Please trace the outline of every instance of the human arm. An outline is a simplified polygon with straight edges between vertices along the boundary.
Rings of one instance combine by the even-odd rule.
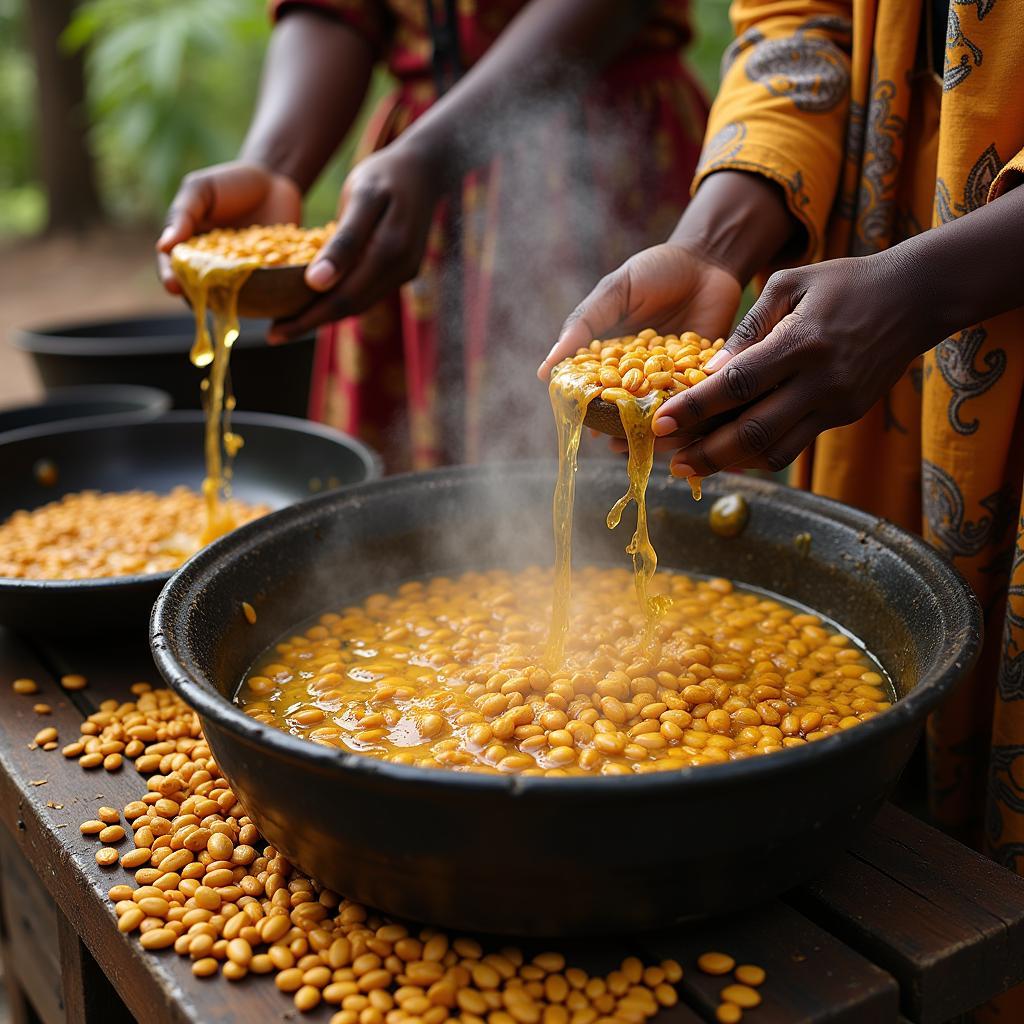
[[[418,273],[435,204],[444,192],[455,188],[468,170],[481,165],[515,141],[524,117],[552,111],[551,97],[569,98],[623,46],[653,8],[652,0],[626,4],[613,0],[531,0],[512,21],[484,56],[437,102],[395,142],[361,162],[351,172],[343,190],[338,229],[307,273],[307,283],[325,296],[293,320],[276,325],[274,336],[282,340],[298,335],[319,323],[357,312]]]
[[[694,196],[667,244],[639,253],[599,285],[570,316],[556,344],[539,371],[543,379],[555,363],[594,338],[649,325],[679,331],[692,329],[713,337],[726,334],[735,316],[739,294],[734,289],[708,290],[697,287],[714,275],[710,267],[724,268],[742,286],[757,272],[781,262],[820,257],[825,226],[838,187],[848,101],[851,2],[847,0],[736,0],[730,10],[737,38],[723,57],[724,79],[711,112],[704,148],[693,186]],[[673,269],[682,264],[693,269],[677,275],[676,286],[670,285]],[[725,303],[725,295],[736,295],[736,303]]]
[[[542,380],[547,379],[553,366],[595,338],[612,337],[652,327],[663,332],[691,330],[710,338],[724,337],[733,323],[744,286],[758,267],[765,264],[786,245],[797,229],[776,184],[746,172],[722,171],[708,177],[695,194],[668,242],[638,253],[600,281],[587,298],[568,316],[557,341],[537,372]]]
[[[289,11],[275,26],[266,55],[259,98],[250,128],[237,160],[188,174],[170,206],[165,227],[157,243],[159,273],[167,290],[181,293],[167,255],[176,243],[217,226],[240,226],[253,223],[299,222],[302,194],[308,189],[349,128],[363,101],[374,61],[371,42],[340,19],[303,7]]]
[[[665,402],[654,422],[655,433],[694,435],[710,417],[727,416],[727,423],[693,441],[674,456],[671,469],[676,476],[705,475],[730,467],[784,468],[822,431],[857,420],[896,382],[914,358],[961,329],[1024,304],[1024,188],[1018,187],[954,221],[924,232],[876,255],[832,260],[814,266],[781,271],[771,277],[757,303],[737,326],[720,354],[709,363],[715,371],[706,381]]]

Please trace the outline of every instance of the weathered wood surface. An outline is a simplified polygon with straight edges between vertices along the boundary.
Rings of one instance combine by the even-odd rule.
[[[988,998],[1024,980],[1024,880],[891,805],[884,808],[872,829],[818,880],[803,887],[791,899],[797,907],[891,973],[900,982],[902,1011],[913,1021],[936,1024],[971,1009]]]
[[[854,849],[818,881],[742,915],[661,933],[629,937],[620,944],[559,944],[576,964],[594,970],[608,970],[630,951],[646,959],[673,956],[687,967],[678,1006],[659,1015],[657,1024],[691,1024],[712,1020],[725,979],[705,976],[693,967],[697,954],[713,948],[767,968],[762,1005],[745,1018],[755,1024],[830,1024],[912,1021],[927,1024],[945,1020],[1024,979],[1024,882],[897,810],[889,807]],[[145,647],[114,641],[102,648],[80,643],[31,645],[0,630],[0,823],[5,829],[0,857],[13,879],[28,869],[38,880],[34,897],[28,877],[16,902],[32,921],[24,942],[51,946],[50,959],[24,966],[45,1024],[52,1018],[119,1024],[115,991],[135,1017],[146,1024],[227,1024],[230,1020],[326,1022],[332,1011],[328,1006],[304,1016],[265,978],[249,978],[238,984],[194,979],[187,961],[169,952],[153,955],[116,931],[106,889],[126,877],[122,868],[100,868],[94,861],[96,841],[81,836],[77,825],[104,803],[121,807],[145,788],[130,764],[117,773],[87,772],[58,753],[28,749],[33,735],[46,724],[58,727],[62,745],[77,736],[82,717],[106,699],[125,700],[132,681],[159,683]],[[89,677],[88,689],[68,694],[58,686],[59,675],[74,671]],[[31,697],[14,695],[9,682],[20,675],[37,679],[41,692]],[[41,718],[31,710],[38,699],[51,704],[55,713]],[[53,904],[39,897],[41,884]]]

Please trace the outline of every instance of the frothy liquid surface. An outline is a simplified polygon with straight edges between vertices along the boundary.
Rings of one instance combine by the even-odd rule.
[[[550,671],[545,660],[553,576],[551,569],[497,570],[411,582],[321,618],[271,647],[247,675],[235,700],[250,716],[318,744],[402,764],[455,770],[556,776],[617,775],[682,768],[774,753],[853,727],[888,707],[893,696],[884,672],[851,637],[820,616],[764,592],[741,589],[728,582],[663,571],[651,582],[651,596],[665,607],[651,628],[637,604],[633,575],[626,568],[579,568],[561,667]]]

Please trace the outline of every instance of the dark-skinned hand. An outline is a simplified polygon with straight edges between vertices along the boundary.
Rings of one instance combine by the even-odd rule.
[[[184,179],[168,211],[164,229],[156,243],[158,270],[162,284],[170,294],[181,295],[182,290],[171,266],[170,251],[178,243],[217,227],[243,227],[255,224],[298,223],[301,218],[301,191],[291,178],[271,171],[257,163],[233,161],[190,173]]]
[[[597,338],[611,338],[650,327],[662,331],[692,330],[705,337],[716,338],[723,336],[733,322],[743,290],[734,274],[702,255],[699,250],[669,242],[641,251],[603,279],[566,319],[556,343],[538,369],[540,379],[547,380],[556,364]]]
[[[707,364],[712,376],[664,402],[652,425],[657,436],[681,434],[689,441],[672,459],[671,470],[676,477],[706,476],[727,468],[760,468],[778,472],[795,459],[822,431],[856,421],[895,384],[915,357],[943,338],[943,329],[931,314],[921,271],[891,251],[865,257],[839,259],[773,274],[758,301],[736,327],[721,352]],[[704,434],[701,424],[724,415],[728,420]]]
[[[414,143],[400,139],[357,164],[347,178],[341,195],[337,230],[305,272],[308,286],[323,295],[293,318],[275,322],[269,336],[272,342],[288,341],[301,336],[321,324],[359,313],[389,294],[417,274],[425,252],[429,230],[441,189],[439,170],[423,150]]]

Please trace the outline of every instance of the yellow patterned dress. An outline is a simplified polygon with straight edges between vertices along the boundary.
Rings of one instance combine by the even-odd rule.
[[[724,58],[724,82],[713,108],[696,181],[721,168],[741,169],[766,175],[782,186],[791,210],[808,231],[808,260],[874,253],[927,228],[963,215],[1020,183],[1024,175],[1024,4],[1019,0],[953,0],[948,6],[916,0],[736,0],[731,9],[737,36]],[[985,607],[987,640],[981,666],[932,720],[929,729],[933,810],[940,823],[980,840],[983,811],[987,846],[1000,863],[1024,871],[1024,540],[1020,493],[1024,468],[1024,309],[968,327],[929,352],[862,421],[823,434],[797,467],[798,480],[815,491],[864,508],[920,532],[967,576]],[[944,45],[944,53],[933,63],[928,50]]]

